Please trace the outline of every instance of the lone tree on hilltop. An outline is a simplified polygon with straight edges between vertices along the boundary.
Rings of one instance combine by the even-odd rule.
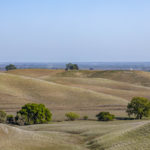
[[[16,119],[15,117],[17,123],[19,124],[20,121],[23,126],[23,124],[27,125],[34,124],[38,124],[45,123],[51,121],[52,115],[50,111],[48,111],[50,110],[46,108],[45,105],[41,104],[37,104],[31,103],[33,104],[27,104],[23,106],[21,110],[17,112],[17,114]]]
[[[66,70],[79,70],[79,68],[77,64],[68,63],[67,65],[66,63]]]
[[[17,69],[15,65],[11,64],[9,65],[8,65],[4,68],[8,71],[9,70],[13,70]]]
[[[150,114],[150,102],[147,98],[141,97],[134,97],[128,105],[127,108],[126,112],[127,112],[129,116],[131,115],[135,115],[136,117],[136,119],[142,119],[142,117],[148,117]]]

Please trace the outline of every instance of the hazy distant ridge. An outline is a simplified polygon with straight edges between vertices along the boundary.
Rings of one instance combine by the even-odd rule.
[[[142,70],[149,71],[150,69],[150,62],[72,62],[79,65],[80,69],[84,69],[105,70]],[[47,63],[18,63],[8,62],[6,63],[0,63],[0,69],[3,70],[5,69],[5,66],[11,63],[15,64],[19,69],[33,68],[54,69],[63,69],[65,68],[65,64],[69,62],[63,62]]]

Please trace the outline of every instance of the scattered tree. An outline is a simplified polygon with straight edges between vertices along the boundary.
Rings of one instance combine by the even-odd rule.
[[[115,119],[115,116],[114,115],[109,113],[110,112],[101,112],[95,116],[97,117],[99,121],[111,121]]]
[[[67,65],[66,63],[66,70],[79,70],[79,68],[77,64],[68,63]]]
[[[71,112],[67,113],[64,115],[66,116],[68,120],[73,121],[77,119],[79,119],[80,116],[78,114]]]
[[[0,111],[0,123],[4,123],[6,120],[6,116],[7,116],[6,112],[2,111]]]
[[[128,105],[127,108],[126,112],[128,113],[129,117],[131,116],[129,115],[135,115],[136,117],[136,119],[142,119],[142,117],[148,117],[150,114],[150,102],[147,98],[141,97],[134,97]]]
[[[13,70],[17,69],[15,65],[11,64],[9,65],[8,65],[4,68],[8,71],[9,70]]]
[[[17,112],[17,116],[15,117],[16,123],[21,125],[26,124],[24,125],[36,124],[45,123],[51,121],[52,117],[52,115],[50,111],[44,106],[46,105],[40,104],[36,104],[32,103],[34,104],[27,104],[23,106],[21,110]]]

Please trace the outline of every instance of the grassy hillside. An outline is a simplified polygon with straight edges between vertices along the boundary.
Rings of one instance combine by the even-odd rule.
[[[150,98],[150,86],[149,88],[150,80],[150,73],[141,71],[94,71],[87,70],[73,71],[56,70],[40,69],[22,69],[20,70],[15,70],[9,71],[4,74],[2,78],[9,78],[9,84],[5,79],[5,82],[0,81],[2,84],[2,88],[1,94],[3,98],[0,99],[0,102],[4,102],[5,96],[11,104],[11,97],[16,100],[12,101],[14,102],[17,110],[22,104],[28,102],[32,102],[43,103],[52,110],[55,115],[56,119],[64,119],[64,114],[69,111],[74,111],[80,113],[82,117],[84,115],[88,115],[92,118],[100,111],[109,111],[119,116],[126,116],[125,110],[127,103],[135,96],[141,96],[145,97]],[[10,111],[13,105],[10,107],[7,105],[5,110]],[[8,92],[4,91],[4,85]],[[16,103],[17,98],[20,102],[20,106],[17,100]],[[11,91],[13,93],[10,95]]]
[[[84,147],[90,150],[128,150],[141,150],[141,149],[145,150],[149,149],[150,145],[150,125],[149,121],[119,121],[107,122],[87,121],[77,121],[73,122],[64,122],[55,124],[47,125],[38,125],[34,126],[20,127],[28,131],[41,131],[62,133],[74,135],[79,138],[82,139],[80,144],[84,145]]]
[[[98,112],[104,107],[102,106],[106,106],[105,109],[114,110],[119,106],[124,106],[128,103],[125,99],[114,96],[107,94],[97,92],[87,89],[77,87],[73,87],[65,85],[55,83],[33,78],[3,73],[1,73],[0,76],[0,101],[1,109],[11,112],[12,111],[13,112],[17,110],[22,105],[29,102],[42,103],[44,104],[54,112],[54,115],[56,111],[58,115],[55,116],[55,118],[64,116],[65,113],[69,111],[76,111],[85,114],[96,115],[94,114]]]
[[[83,147],[81,143],[81,138],[67,133],[56,132],[52,132],[38,131],[39,132],[23,130],[16,127],[7,126],[7,125],[0,124],[0,149],[3,150],[85,150],[87,149]]]
[[[139,150],[143,149],[144,150],[148,150],[150,146],[150,125],[149,121],[117,121],[109,122],[87,121],[75,121],[73,122],[65,122],[49,124],[41,125],[37,125],[18,127],[14,127],[0,124],[0,149],[5,150],[21,150],[19,149],[26,150],[51,150],[49,149],[56,150],[102,150]]]
[[[127,71],[117,70],[109,71],[111,70],[106,71],[88,70],[71,71],[59,70],[40,69],[23,69],[21,70],[17,70],[9,71],[9,73],[34,77],[38,77],[41,78],[50,76],[65,77],[73,77],[96,78],[102,78],[109,79],[117,81],[126,82],[134,84],[146,86],[150,86],[150,72],[138,71]]]
[[[108,111],[118,116],[126,116],[125,110],[128,103],[133,96],[141,96],[150,98],[150,72],[134,71],[70,71],[58,70],[36,69],[25,69],[21,70],[8,71],[7,73],[0,73],[0,109],[14,114],[23,104],[30,103],[42,103],[52,110],[54,120],[64,120],[65,113],[71,111],[79,113],[83,118],[83,115],[88,115],[90,119],[93,119],[98,112],[103,111]],[[72,121],[54,122],[50,124],[34,125],[30,126],[16,127],[0,124],[0,149],[5,150],[50,150],[48,149],[57,150],[132,150],[148,150],[150,146],[150,121],[146,120],[139,121],[135,120],[126,120],[122,121],[101,122],[95,121]]]
[[[146,87],[133,84],[126,83],[124,82],[120,82],[112,80],[101,78],[84,78],[62,77],[48,77],[44,79],[47,81],[49,81],[57,83],[64,85],[67,85],[73,87],[80,87],[85,89],[89,89],[93,91],[102,93],[115,96],[118,97],[126,99],[128,101],[130,101],[132,97],[137,96],[143,96],[149,98],[150,98],[150,93],[149,95],[150,89],[149,87]]]

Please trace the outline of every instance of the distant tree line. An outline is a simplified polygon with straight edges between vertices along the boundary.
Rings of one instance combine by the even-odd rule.
[[[66,63],[66,68],[65,69],[66,71],[71,70],[79,70],[79,68],[77,64],[68,63],[67,65]],[[15,65],[11,64],[7,65],[5,68],[7,71],[12,70],[18,69],[17,68]]]

